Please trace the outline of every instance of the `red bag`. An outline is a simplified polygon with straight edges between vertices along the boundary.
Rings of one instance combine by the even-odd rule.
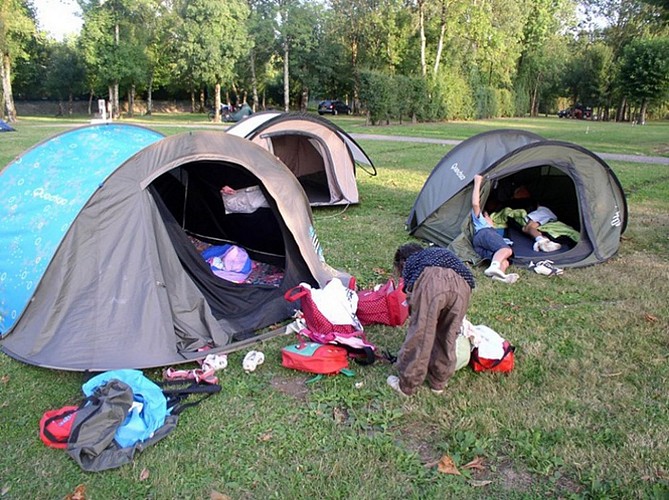
[[[332,324],[318,308],[311,295],[311,290],[301,285],[299,285],[285,292],[284,298],[290,302],[294,302],[300,300],[301,309],[307,326],[311,331],[322,333],[338,332],[348,334],[356,332],[361,329],[351,324]]]
[[[313,342],[305,342],[284,347],[281,351],[282,355],[282,366],[304,372],[319,374],[336,374],[345,371],[348,367],[348,352],[342,347],[329,344],[321,344]]]
[[[474,348],[471,353],[470,364],[471,368],[476,372],[488,371],[499,372],[511,372],[514,367],[514,355],[515,347],[505,340],[503,344],[504,349],[504,353],[501,359],[497,360],[478,357],[478,348]]]
[[[75,415],[79,408],[78,406],[64,406],[62,408],[45,412],[42,417],[39,424],[41,440],[49,447],[63,449],[67,448],[68,440],[73,423],[75,419]]]
[[[409,314],[409,307],[407,302],[406,295],[403,290],[403,280],[400,280],[397,289],[393,280],[391,278],[377,290],[362,290],[358,292],[358,305],[356,314],[362,325],[379,324],[383,324],[393,326],[400,326],[405,322]]]

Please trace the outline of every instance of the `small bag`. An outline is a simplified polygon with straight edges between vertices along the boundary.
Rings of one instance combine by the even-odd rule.
[[[321,344],[313,342],[305,342],[284,347],[281,351],[282,355],[282,366],[296,370],[311,373],[328,375],[342,373],[348,375],[352,373],[348,369],[348,352],[342,347],[329,344]]]
[[[409,308],[405,292],[403,290],[403,280],[399,280],[399,284],[396,288],[393,280],[389,279],[386,283],[376,290],[364,290],[358,291],[358,305],[356,313],[360,321],[364,326],[372,324],[383,324],[393,326],[400,326],[405,322],[409,314]]]
[[[505,340],[503,345],[504,353],[501,359],[494,359],[480,358],[478,354],[478,348],[474,348],[471,353],[470,364],[471,368],[476,372],[488,371],[499,372],[511,372],[514,367],[514,355],[515,347]]]
[[[336,288],[332,285],[336,284],[331,282],[323,290],[328,288],[337,290],[341,293],[337,296],[336,304],[332,300],[329,305],[333,307],[339,306],[339,311],[349,317],[347,318],[348,323],[332,323],[318,307],[312,295],[313,292],[317,292],[322,290],[314,290],[302,284],[290,289],[284,294],[284,298],[291,303],[300,300],[300,305],[303,316],[308,329],[314,332],[323,333],[338,332],[346,334],[351,334],[357,331],[361,331],[362,327],[355,313],[357,305],[352,302],[353,298],[357,303],[357,294],[351,289],[342,288],[341,281]]]
[[[65,449],[69,438],[74,420],[79,406],[65,406],[59,409],[51,410],[44,413],[40,421],[39,428],[40,439],[48,446],[54,448]]]
[[[375,351],[377,347],[368,341],[363,331],[359,331],[348,334],[337,332],[323,333],[313,332],[307,329],[302,329],[298,334],[309,340],[321,344],[330,344],[342,347],[346,350],[349,356],[357,363],[361,365],[370,365],[374,363],[376,359]]]

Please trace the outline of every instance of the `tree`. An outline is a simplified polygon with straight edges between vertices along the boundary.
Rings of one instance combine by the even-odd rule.
[[[66,41],[53,43],[51,49],[51,54],[48,67],[46,73],[46,79],[45,86],[50,96],[59,98],[59,115],[64,114],[63,102],[66,98],[69,104],[67,114],[72,115],[72,104],[74,95],[77,95],[84,91],[85,77],[85,69],[78,51],[73,40],[66,40]]]
[[[242,0],[179,0],[176,5],[179,22],[175,34],[175,48],[178,72],[190,83],[192,108],[194,108],[194,96],[195,86],[200,86],[200,108],[204,107],[205,93],[205,86],[214,86],[214,94],[215,120],[220,121],[221,84],[231,85],[234,81],[234,69],[237,60],[246,57],[249,48],[246,23],[249,13],[247,4]]]
[[[9,122],[16,122],[16,110],[13,97],[11,72],[15,60],[26,56],[24,48],[28,41],[35,34],[35,14],[27,0],[1,0],[0,5],[0,58],[0,78],[2,82],[2,109],[4,114]]]
[[[623,53],[623,57],[617,81],[627,97],[640,106],[638,122],[643,124],[645,121],[648,104],[652,102],[661,102],[669,97],[669,38],[642,39],[635,40],[626,47]]]

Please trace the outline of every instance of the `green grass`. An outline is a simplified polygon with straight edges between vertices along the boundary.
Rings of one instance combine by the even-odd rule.
[[[307,377],[280,367],[280,348],[293,340],[282,336],[260,346],[268,359],[254,374],[245,374],[240,366],[244,352],[231,354],[229,367],[220,374],[223,393],[184,413],[175,433],[138,456],[134,464],[103,473],[85,474],[62,451],[46,448],[37,438],[37,424],[43,412],[79,400],[82,374],[35,368],[0,355],[0,434],[4,448],[0,462],[0,498],[63,498],[83,483],[89,498],[211,498],[214,491],[232,498],[615,498],[666,498],[669,493],[669,305],[669,166],[610,162],[628,195],[630,219],[618,256],[601,265],[565,271],[562,277],[546,278],[520,268],[521,282],[505,287],[484,278],[480,269],[469,312],[471,321],[492,327],[516,345],[516,368],[510,375],[476,374],[465,368],[456,374],[442,398],[423,390],[409,400],[399,398],[384,383],[392,368],[384,363],[355,368],[356,377],[329,377],[314,384],[305,384]],[[403,226],[413,201],[434,165],[449,150],[448,146],[360,140],[361,145],[379,167],[376,178],[357,172],[361,201],[358,206],[314,210],[315,223],[329,263],[352,273],[367,287],[388,277],[395,248],[409,239]],[[463,139],[486,128],[508,126],[533,130],[552,138],[586,122],[547,119],[410,126],[363,129],[359,119],[344,117],[340,122],[348,131]],[[669,129],[665,123],[642,127],[621,126],[618,139],[590,133],[587,146],[601,152],[651,152],[666,143]],[[0,134],[1,166],[35,143],[71,125],[70,121],[21,120],[12,134]],[[403,328],[368,327],[367,336],[379,346],[396,352],[403,340]],[[464,474],[456,476],[442,474],[432,465],[448,453]],[[150,124],[166,134],[190,129],[157,116]],[[653,144],[644,142],[655,126],[665,134]],[[483,470],[462,467],[476,457],[483,457]],[[146,371],[150,377],[160,378],[160,369]]]

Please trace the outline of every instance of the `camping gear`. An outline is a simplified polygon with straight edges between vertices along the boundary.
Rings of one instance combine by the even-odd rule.
[[[571,239],[559,240],[563,248],[549,255],[553,263],[561,268],[586,266],[606,261],[618,252],[622,233],[626,229],[628,215],[626,199],[619,181],[609,166],[597,155],[580,146],[566,142],[546,140],[535,134],[519,130],[495,130],[473,136],[455,147],[438,162],[427,179],[415,201],[407,221],[407,229],[413,236],[453,250],[461,259],[477,264],[481,261],[472,248],[471,199],[474,175],[480,174],[485,177],[481,201],[483,206],[489,198],[515,209],[528,202],[527,195],[554,211],[560,222],[579,235],[577,243]],[[516,225],[509,223],[507,236],[514,242],[514,264],[523,265],[544,258],[545,253],[533,250],[534,240],[526,235]]]
[[[302,315],[308,329],[314,332],[326,334],[333,332],[338,332],[349,334],[364,330],[355,313],[357,309],[357,295],[354,290],[345,287],[339,279],[335,278],[328,283],[323,289],[314,289],[307,284],[303,283],[287,291],[284,296],[287,301],[292,303],[299,300]]]
[[[261,329],[290,318],[294,309],[285,301],[283,293],[302,282],[322,287],[336,276],[346,284],[351,277],[326,265],[312,222],[312,213],[305,195],[295,177],[273,155],[249,141],[217,131],[193,131],[167,137],[143,127],[112,123],[85,126],[65,132],[28,149],[0,173],[0,247],[7,249],[0,254],[0,343],[5,353],[24,362],[51,368],[99,371],[120,368],[143,368],[161,366],[202,358],[205,346],[212,355],[239,349],[255,341],[282,333],[282,329],[256,334]],[[281,270],[272,286],[262,283],[232,283],[215,276],[193,243],[193,238],[206,245],[233,244],[244,248],[259,269],[270,265]],[[270,205],[251,214],[226,214],[219,190],[226,185],[236,189],[258,184]]]
[[[312,342],[304,342],[287,346],[281,349],[282,359],[282,366],[292,369],[305,372],[317,374],[329,375],[341,373],[351,377],[354,374],[348,369],[348,355],[346,350],[342,347],[327,344],[323,344]]]
[[[383,324],[393,326],[398,326],[403,325],[409,314],[409,307],[407,301],[406,295],[403,290],[403,281],[400,280],[397,288],[392,278],[385,283],[371,290],[360,290],[357,292],[358,296],[358,305],[356,313],[362,325],[365,326],[373,324]]]
[[[280,159],[296,177],[305,191],[311,206],[324,206],[356,204],[360,201],[355,177],[357,165],[364,169],[371,167],[372,175],[376,175],[376,170],[369,158],[358,144],[344,131],[329,120],[312,115],[270,111],[255,114],[229,128],[226,132],[249,140],[263,147]]]
[[[356,363],[363,365],[370,365],[374,363],[376,359],[376,347],[368,341],[363,331],[357,331],[349,333],[335,332],[324,333],[314,332],[305,328],[299,331],[299,335],[318,343],[336,345],[345,348],[350,357],[354,359]]]
[[[39,427],[40,438],[45,445],[54,448],[65,449],[67,446],[67,442],[70,435],[76,412],[79,410],[79,406],[68,405],[58,409],[46,411],[40,420]]]
[[[63,418],[52,420],[54,416],[48,418],[54,422],[65,422],[68,414],[70,418],[66,425],[61,425],[57,436],[50,436],[48,431],[56,430],[52,423],[40,422],[40,435],[47,446],[66,448],[67,454],[72,458],[86,471],[100,471],[118,467],[132,461],[135,455],[166,436],[175,429],[180,413],[187,408],[198,404],[204,399],[220,391],[220,386],[200,386],[193,384],[176,388],[161,388],[136,370],[116,370],[97,375],[83,385],[82,390],[86,397],[78,407],[65,407],[58,411]],[[193,394],[200,394],[201,398],[195,401],[185,401]]]
[[[488,371],[497,372],[509,372],[513,370],[514,366],[514,355],[515,347],[505,340],[503,344],[503,352],[500,359],[482,358],[479,354],[479,348],[475,348],[471,350],[470,367],[476,372]]]

